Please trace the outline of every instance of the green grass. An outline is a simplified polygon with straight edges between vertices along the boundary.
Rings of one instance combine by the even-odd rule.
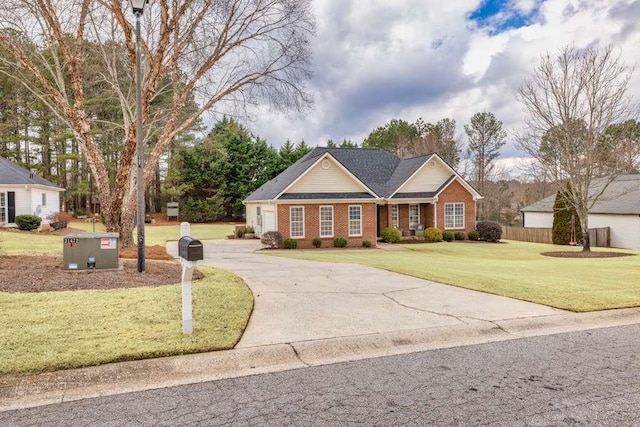
[[[558,258],[543,256],[542,252],[565,250],[580,250],[575,248],[511,241],[498,244],[448,243],[403,245],[406,250],[394,251],[369,251],[365,250],[349,251],[295,251],[277,252],[281,256],[303,259],[332,262],[343,262],[367,265],[439,282],[489,293],[496,294],[573,311],[580,312],[640,306],[640,256],[596,259]],[[629,253],[640,255],[640,251],[597,248],[593,251],[603,250]]]
[[[63,237],[34,231],[26,232],[15,229],[0,229],[0,255],[42,255],[61,256],[63,247]],[[199,240],[216,240],[223,239],[228,235],[233,234],[234,225],[230,223],[217,224],[191,224],[191,236]],[[177,241],[180,236],[180,224],[167,226],[160,226],[148,225],[145,229],[146,246],[158,245],[165,246],[167,241]],[[93,232],[93,223],[81,221],[70,222],[70,227],[85,232]],[[104,226],[100,223],[96,223],[96,232],[104,232]],[[135,240],[135,229],[134,231],[134,242]]]
[[[216,223],[214,224],[190,224],[190,231],[191,236],[199,240],[218,240],[226,238],[226,236],[234,233],[234,223]],[[167,241],[177,241],[180,236],[180,223],[173,225],[157,225],[145,224],[145,237],[147,245],[165,245]],[[87,232],[93,232],[93,224],[89,222],[79,221],[70,222],[70,227]],[[105,230],[103,223],[95,223],[95,232],[104,232]],[[136,232],[134,228],[134,241]]]
[[[27,255],[31,256],[42,255],[62,256],[63,242],[62,237],[41,233],[34,231],[30,232],[20,231],[16,229],[0,229],[0,255]]]
[[[26,294],[14,293],[0,293],[0,374],[21,374],[94,365],[112,362],[226,349],[232,348],[240,338],[249,318],[253,305],[252,294],[243,281],[234,275],[220,270],[202,267],[205,279],[193,282],[194,332],[191,336],[182,335],[181,314],[181,285],[175,285],[115,290],[96,290]]]
[[[234,224],[228,223],[221,224],[218,223],[214,224],[190,224],[190,234],[194,239],[203,240],[218,240],[225,239],[227,235],[234,234]],[[161,226],[147,225],[145,228],[145,237],[148,245],[165,245],[167,241],[177,241],[180,237],[180,224],[167,226],[166,224]]]

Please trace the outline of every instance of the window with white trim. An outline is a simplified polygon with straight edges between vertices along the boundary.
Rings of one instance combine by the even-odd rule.
[[[334,231],[334,225],[333,206],[320,206],[320,219],[319,223],[320,229],[320,237],[333,237]]]
[[[391,214],[392,222],[392,226],[397,228],[399,227],[398,210],[398,205],[392,205],[391,208]]]
[[[351,205],[348,207],[349,221],[349,236],[358,236],[362,235],[362,206],[358,205]]]
[[[45,207],[47,206],[47,197],[46,193],[42,193],[42,206]]]
[[[410,230],[414,230],[419,223],[420,213],[419,205],[417,204],[412,204],[410,205],[409,206],[409,228]]]
[[[6,222],[6,193],[2,192],[0,192],[0,224]]]
[[[464,203],[444,203],[444,229],[459,228],[464,228]]]
[[[305,233],[304,226],[304,207],[298,206],[291,206],[290,209],[290,238],[304,238]]]

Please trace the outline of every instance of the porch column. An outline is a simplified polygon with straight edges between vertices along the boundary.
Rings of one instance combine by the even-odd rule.
[[[439,228],[438,225],[438,214],[437,216],[438,209],[437,202],[434,201],[433,203],[434,209],[434,226],[435,228]]]

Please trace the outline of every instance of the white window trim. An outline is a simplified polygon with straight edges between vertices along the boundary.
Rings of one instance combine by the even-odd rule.
[[[330,238],[334,237],[334,206],[330,205],[321,205],[318,212],[319,236],[322,238]],[[331,233],[328,235],[323,235],[322,232],[322,209],[324,208],[330,208],[331,210]]]
[[[444,217],[443,221],[445,230],[450,229],[465,229],[465,216],[466,206],[464,202],[452,202],[450,203],[445,203],[443,210]],[[456,212],[456,205],[462,205],[462,225],[458,227],[455,223]],[[447,206],[453,206],[453,227],[447,227]]]
[[[409,230],[415,230],[417,225],[420,224],[420,204],[410,204],[409,207]],[[417,222],[413,224],[411,222],[411,207],[413,206],[417,206]]]
[[[290,238],[295,239],[304,239],[305,237],[305,210],[304,206],[290,206],[289,213],[289,220],[290,228],[289,232]],[[293,233],[292,209],[302,209],[302,235],[300,236],[294,236]]]
[[[42,193],[42,207],[46,207],[47,205],[47,195],[46,193]]]
[[[8,197],[6,192],[0,192],[0,195],[2,195],[2,204],[0,204],[0,222],[6,222],[8,213],[7,210],[7,197]]]
[[[347,212],[348,224],[347,223],[348,229],[348,233],[349,237],[354,237],[363,236],[362,221],[363,212],[362,205],[349,205],[348,208]],[[351,234],[351,221],[350,212],[352,207],[356,207],[358,208],[360,213],[359,224],[360,233],[355,234]]]

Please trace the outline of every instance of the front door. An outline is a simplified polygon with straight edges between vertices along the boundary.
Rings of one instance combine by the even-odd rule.
[[[388,219],[388,205],[378,205],[377,216],[377,237],[381,237],[381,233],[383,229],[387,228],[389,226]]]
[[[10,223],[14,223],[15,221],[15,192],[8,192],[7,195],[8,218],[8,222]]]
[[[263,216],[261,233],[265,233],[269,231],[274,231],[276,230],[275,223],[275,216],[274,211],[269,211],[263,210],[262,213]]]

